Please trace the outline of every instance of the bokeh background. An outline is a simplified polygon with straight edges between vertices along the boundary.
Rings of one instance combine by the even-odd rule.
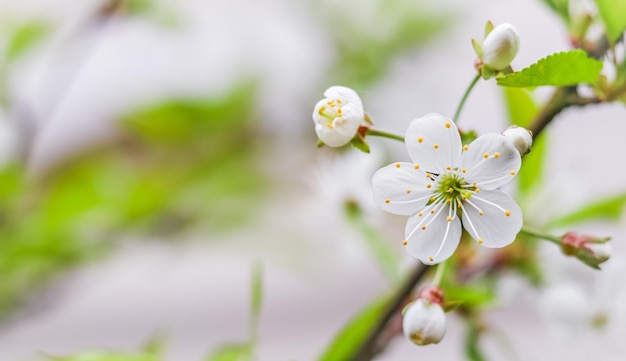
[[[567,32],[560,19],[539,0],[502,1],[324,0],[230,0],[126,1],[121,8],[107,7],[105,1],[36,0],[0,0],[0,272],[0,360],[37,361],[45,355],[69,355],[88,350],[136,351],[157,335],[164,339],[166,360],[199,361],[224,344],[247,341],[249,332],[251,283],[256,265],[262,266],[263,295],[256,355],[259,360],[316,360],[348,319],[379,295],[391,290],[393,282],[416,263],[400,249],[405,219],[384,214],[371,201],[370,178],[375,170],[391,161],[408,159],[402,144],[372,138],[369,156],[354,150],[317,149],[310,112],[328,85],[343,84],[358,90],[377,127],[402,134],[409,120],[433,111],[450,116],[474,74],[471,38],[481,39],[485,21],[514,23],[521,35],[521,50],[512,65],[518,70],[553,52],[569,49]],[[626,299],[623,277],[626,228],[620,211],[614,218],[583,224],[577,230],[600,236],[613,236],[614,256],[600,273],[561,255],[552,244],[542,246],[540,264],[545,276],[544,287],[532,287],[521,276],[508,275],[501,280],[486,318],[491,328],[482,345],[493,360],[622,359],[626,348],[620,340],[626,330],[624,311],[617,306]],[[626,193],[626,175],[621,158],[626,116],[624,104],[571,109],[559,116],[546,132],[549,142],[541,186],[522,202],[526,218],[537,224],[597,199]],[[465,107],[458,126],[481,133],[502,131],[509,122],[502,91],[492,82],[480,82]],[[417,347],[398,337],[379,360],[403,360],[433,357],[462,360],[465,326],[452,314],[446,338],[437,346]],[[367,239],[345,214],[345,205],[357,203],[364,214],[360,224],[376,230],[385,239]],[[539,102],[550,94],[550,89],[538,89],[532,94]],[[381,266],[380,246],[389,254]]]

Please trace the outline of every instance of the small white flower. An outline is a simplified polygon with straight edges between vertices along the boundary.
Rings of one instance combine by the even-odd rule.
[[[507,23],[499,25],[493,29],[485,39],[482,46],[482,50],[483,54],[482,59],[483,64],[488,66],[495,70],[501,70],[507,68],[516,55],[519,49],[519,36],[515,27]]]
[[[451,120],[439,114],[429,114],[411,121],[405,137],[405,143],[413,163],[396,162],[379,170],[373,175],[373,191],[376,202],[385,210],[391,213],[410,216],[406,226],[404,243],[409,253],[426,264],[439,263],[452,255],[459,243],[463,226],[478,243],[490,248],[501,248],[513,242],[522,225],[522,213],[515,201],[506,194],[495,189],[508,182],[516,175],[521,165],[521,157],[517,149],[500,134],[486,134],[468,145],[463,146],[457,128]]]
[[[532,136],[531,132],[524,128],[513,125],[504,131],[503,134],[515,147],[519,151],[521,155],[527,154],[530,150],[532,145]]]
[[[430,302],[424,299],[419,299],[407,307],[406,311],[403,316],[403,331],[406,337],[414,343],[420,345],[437,344],[443,339],[446,329],[446,319],[445,314],[442,308],[439,304]]]
[[[341,86],[332,86],[324,92],[325,99],[320,100],[316,105],[312,115],[315,126],[315,130],[319,139],[325,144],[332,147],[339,147],[349,143],[352,138],[356,135],[359,127],[364,122],[364,111],[361,99],[355,91],[349,88]]]

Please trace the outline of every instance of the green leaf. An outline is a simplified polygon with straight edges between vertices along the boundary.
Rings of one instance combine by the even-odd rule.
[[[232,345],[226,345],[221,347],[217,350],[210,356],[207,359],[207,361],[250,361],[251,357],[251,348],[249,344],[234,344]]]
[[[615,222],[620,220],[626,207],[626,193],[625,193],[611,197],[586,205],[567,214],[559,217],[548,222],[549,227],[563,227],[575,224],[592,221],[599,220],[611,221]]]
[[[527,128],[532,120],[538,112],[538,106],[527,90],[525,89],[509,87],[503,88],[507,108],[507,112],[510,123]]]
[[[13,33],[8,42],[6,53],[6,60],[10,62],[16,59],[29,50],[46,36],[50,30],[47,24],[40,22],[29,22],[18,27]]]
[[[258,330],[259,318],[262,306],[263,290],[263,269],[261,263],[255,263],[253,267],[251,287],[251,315],[250,328],[251,342],[255,343]]]
[[[375,301],[367,306],[346,325],[334,339],[332,343],[323,354],[319,361],[340,361],[349,360],[354,354],[357,349],[364,342],[370,331],[378,321],[384,312],[389,300],[386,296]]]
[[[553,11],[558,15],[567,23],[569,23],[569,0],[543,0],[544,3]]]
[[[47,359],[53,361],[163,361],[161,358],[154,355],[146,354],[139,354],[133,355],[113,353],[95,352],[86,352],[78,355],[65,357],[50,356],[46,356]]]
[[[577,49],[572,51],[556,53],[542,59],[526,68],[499,78],[497,79],[497,83],[503,86],[526,87],[549,86],[565,86],[576,85],[580,83],[589,83],[593,84],[597,81],[603,66],[602,62],[588,57],[583,50]]]
[[[452,285],[445,287],[445,296],[456,303],[460,303],[469,308],[472,308],[484,306],[490,303],[495,299],[495,295],[493,289],[486,284],[474,284],[472,285],[467,285],[463,286],[459,285]]]
[[[370,153],[370,149],[369,145],[365,140],[360,134],[357,134],[350,142],[351,145],[357,149],[365,153]]]
[[[626,0],[595,0],[601,18],[605,26],[606,35],[612,45],[614,44],[624,32],[626,28]]]

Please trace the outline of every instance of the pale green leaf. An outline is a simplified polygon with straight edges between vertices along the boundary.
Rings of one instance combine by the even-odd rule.
[[[548,225],[552,227],[562,227],[585,222],[600,220],[609,221],[619,221],[624,213],[626,206],[626,193],[624,193],[619,195],[600,200],[589,204],[575,210],[570,213],[561,216],[548,222]]]
[[[602,62],[588,57],[583,50],[577,49],[572,51],[556,53],[542,59],[526,68],[497,79],[498,85],[520,87],[555,86],[567,86],[576,85],[580,83],[589,83],[593,84],[597,81],[603,66]]]
[[[361,345],[384,312],[389,300],[387,296],[377,300],[366,307],[347,324],[334,339],[332,343],[319,360],[320,361],[340,361],[349,360],[350,358]]]
[[[605,26],[606,36],[612,44],[615,43],[624,32],[626,28],[626,0],[595,0],[600,16]]]
[[[6,57],[7,61],[12,61],[18,58],[25,53],[42,40],[43,40],[50,30],[48,24],[41,22],[29,22],[17,27],[8,40],[6,51]]]
[[[251,357],[251,348],[249,344],[233,344],[223,346],[218,349],[210,356],[205,360],[210,361],[249,361]]]

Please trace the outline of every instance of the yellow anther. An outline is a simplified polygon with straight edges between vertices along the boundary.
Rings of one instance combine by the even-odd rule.
[[[447,221],[450,222],[452,221],[452,217],[451,216],[447,216]]]
[[[477,184],[477,182],[473,182],[472,185],[475,187]]]
[[[453,188],[449,188],[448,191],[449,193],[453,193],[454,191],[454,189]]]
[[[489,154],[488,153],[484,153],[483,156],[485,159],[489,157]]]
[[[483,216],[484,213],[481,211],[479,211],[479,215],[482,216]]]
[[[406,193],[408,194],[411,193],[411,189],[407,189]]]
[[[406,241],[405,239],[403,242],[403,246],[404,244],[406,246],[408,243],[407,239]]]
[[[481,244],[483,243],[483,239],[482,238],[478,238],[477,241],[480,245]]]
[[[433,197],[430,198],[430,201],[433,202],[437,199],[433,196]]]
[[[332,122],[328,122],[330,123],[327,123],[328,128],[332,128],[331,129],[333,128]]]
[[[336,101],[339,105],[340,104],[343,102],[339,99],[336,99]]]
[[[414,167],[415,169],[419,169],[420,167],[420,165],[419,164],[415,164]]]
[[[476,188],[475,191],[477,193],[479,193],[481,189],[480,188]]]
[[[422,217],[423,216],[423,212],[420,211],[418,214],[418,216]]]
[[[446,170],[450,171],[451,170],[451,166],[446,166]]]
[[[451,123],[450,122],[446,122],[445,125],[446,128],[450,128],[451,127]]]
[[[324,106],[320,107],[320,108],[318,112],[320,115],[323,115],[323,112],[327,109],[325,108],[327,107]]]
[[[429,257],[429,261],[432,262],[433,262],[433,257]]]
[[[467,151],[468,149],[468,145],[464,145],[463,148],[464,151]]]
[[[494,157],[497,158],[501,157],[500,156],[500,154],[501,153],[498,152],[494,153]]]
[[[397,163],[395,164],[396,168],[400,168],[401,166],[401,164],[399,163]]]
[[[328,101],[327,104],[332,107],[336,106],[335,105],[334,101]]]
[[[462,173],[466,173],[467,172],[466,168],[463,168],[461,169]]]
[[[438,144],[434,144],[433,147],[434,149],[438,149],[439,147],[439,145]]]
[[[426,230],[426,225],[424,225],[420,228],[423,230]]]
[[[511,214],[512,213],[508,210],[507,210],[504,212],[506,216],[510,216]]]
[[[432,214],[434,214],[435,213],[434,209],[429,212]]]
[[[511,171],[510,172],[511,175],[515,175],[516,173],[517,172],[513,170]]]
[[[417,139],[419,143],[422,143],[423,141],[423,137],[420,137]]]
[[[426,178],[430,178],[431,176],[431,174],[430,173],[426,173]]]
[[[449,199],[447,199],[446,202],[447,204],[451,204],[451,200]]]
[[[462,208],[463,207],[462,203],[458,203],[458,208]]]
[[[390,199],[385,199],[385,203],[390,203]]]
[[[427,184],[426,188],[427,187],[429,189],[433,186],[431,184]]]
[[[339,108],[337,110],[337,117],[342,117],[342,110],[343,109]]]

